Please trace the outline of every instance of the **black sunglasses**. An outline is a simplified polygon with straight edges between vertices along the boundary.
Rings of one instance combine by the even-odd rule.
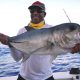
[[[34,9],[29,11],[31,12],[29,13],[34,13],[36,10],[39,14],[40,13],[44,12],[42,10]]]

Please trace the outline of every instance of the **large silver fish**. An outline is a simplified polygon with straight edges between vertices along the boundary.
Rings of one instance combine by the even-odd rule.
[[[27,32],[24,33],[16,36],[10,37],[9,36],[9,41],[10,45],[11,45],[17,49],[21,51],[26,53],[27,54],[55,54],[53,53],[58,54],[63,53],[70,52],[70,48],[74,46],[75,44],[80,43],[80,25],[75,23],[63,23],[65,24],[61,24],[50,28],[45,28],[37,30],[35,30]]]

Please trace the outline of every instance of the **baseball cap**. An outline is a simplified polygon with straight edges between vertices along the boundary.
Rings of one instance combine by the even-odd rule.
[[[29,5],[28,9],[32,9],[37,7],[43,9],[41,10],[45,12],[45,7],[44,3],[37,1],[35,2],[30,6]]]

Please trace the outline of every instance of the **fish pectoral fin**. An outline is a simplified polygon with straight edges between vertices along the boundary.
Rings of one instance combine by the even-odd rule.
[[[30,56],[30,54],[27,54],[23,53],[23,57],[22,62],[26,61]]]

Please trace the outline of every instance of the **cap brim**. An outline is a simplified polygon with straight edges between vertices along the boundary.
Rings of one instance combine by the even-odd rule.
[[[39,6],[34,6],[36,5],[28,7],[28,9],[32,9],[37,8],[43,9]]]

